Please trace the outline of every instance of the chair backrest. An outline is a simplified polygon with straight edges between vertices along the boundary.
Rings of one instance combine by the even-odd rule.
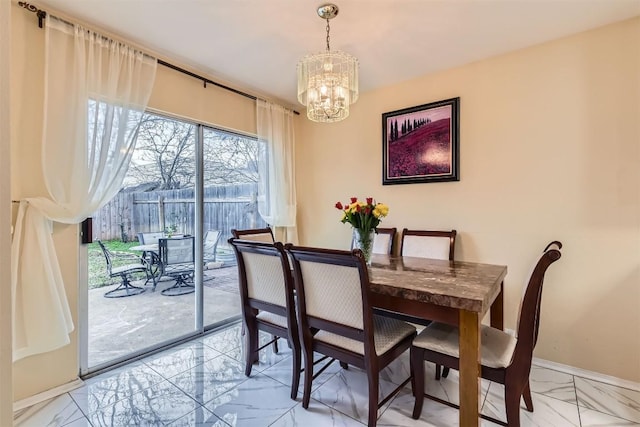
[[[266,243],[274,243],[275,241],[271,228],[266,227],[266,228],[240,230],[234,229],[231,230],[233,237],[237,239],[248,240]]]
[[[294,287],[288,258],[281,243],[265,243],[233,238],[228,241],[234,250],[238,265],[240,293],[244,311],[254,309],[263,310],[286,317],[290,328],[295,324],[295,310]]]
[[[204,258],[208,260],[214,259],[215,261],[217,245],[221,235],[221,230],[209,230],[205,233],[203,245],[203,250]]]
[[[512,361],[512,365],[516,364],[520,365],[523,369],[530,369],[533,351],[537,342],[540,319],[542,292],[545,274],[550,265],[560,259],[562,246],[561,242],[553,241],[547,245],[542,256],[539,259],[530,277],[522,302],[518,326],[517,342]]]
[[[298,305],[298,321],[301,331],[309,331],[311,327],[323,330],[365,343],[365,355],[373,350],[373,319],[368,297],[369,279],[366,263],[360,250],[343,251],[287,245],[285,248],[290,255],[293,263],[293,273]]]
[[[167,237],[164,232],[139,232],[138,235],[138,240],[140,244],[144,245],[155,244],[159,244],[159,239]]]
[[[377,254],[393,254],[395,236],[397,231],[395,227],[393,228],[378,228],[377,227],[372,250],[372,253]]]
[[[454,257],[456,230],[446,231],[410,230],[404,228],[402,234],[401,250],[400,254],[404,256],[449,260],[453,261]]]
[[[112,255],[108,249],[105,246],[101,240],[96,240],[99,245],[102,251],[105,258],[107,269],[108,274],[111,275],[112,269]]]
[[[190,237],[170,238],[159,238],[159,256],[162,263],[163,267],[178,265],[183,265],[186,267],[194,264],[195,257],[194,250],[194,239],[191,235]]]

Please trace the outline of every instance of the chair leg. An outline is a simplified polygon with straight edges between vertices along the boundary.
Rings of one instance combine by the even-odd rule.
[[[313,379],[313,351],[310,350],[308,351],[305,350],[304,357],[304,365],[305,363],[304,372],[304,385],[303,398],[302,405],[304,409],[307,409],[309,405],[311,392],[311,388]]]
[[[340,361],[339,363],[342,369],[343,369],[347,370],[348,368],[348,364],[344,362]]]
[[[447,378],[450,370],[448,367],[443,367],[442,370],[442,376],[443,378]]]
[[[369,407],[368,410],[368,427],[376,427],[377,422],[378,408],[378,399],[379,377],[379,373],[377,367],[370,367],[371,371],[368,374]]]
[[[520,427],[519,409],[520,399],[522,393],[518,392],[513,386],[509,386],[505,383],[505,401],[507,421],[507,425],[510,427]]]
[[[424,399],[424,350],[413,346],[410,351],[410,362],[414,380],[414,392],[415,400],[412,418],[419,419],[421,415]]]
[[[296,400],[298,392],[300,378],[301,364],[301,350],[299,344],[295,343],[290,347],[292,347],[293,355],[292,365],[293,365],[292,379],[291,390],[291,399]]]
[[[246,323],[245,348],[245,375],[250,376],[252,369],[252,364],[259,360],[258,355],[258,331],[256,323],[252,319],[248,319]]]
[[[533,412],[534,411],[531,394],[530,389],[530,384],[528,380],[524,388],[522,395],[524,399],[526,407],[529,412]]]
[[[435,367],[435,378],[436,380],[440,380],[441,378],[441,365],[436,364]]]
[[[278,340],[277,342],[278,337],[274,335],[272,335],[273,343],[273,349],[275,354],[278,354]]]

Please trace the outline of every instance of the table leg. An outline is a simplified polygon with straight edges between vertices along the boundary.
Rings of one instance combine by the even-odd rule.
[[[464,310],[460,310],[459,319],[459,348],[460,350],[459,377],[460,411],[459,416],[460,426],[479,426],[478,395],[479,388],[480,334],[480,320],[479,313]]]
[[[504,296],[504,282],[501,282],[500,288],[500,292],[494,301],[490,308],[490,323],[491,327],[502,330],[504,330],[504,310],[503,306]]]

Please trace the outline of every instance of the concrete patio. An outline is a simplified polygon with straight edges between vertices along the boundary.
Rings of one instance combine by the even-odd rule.
[[[125,355],[192,332],[195,324],[195,293],[177,296],[162,296],[161,291],[172,286],[176,282],[162,278],[154,292],[149,284],[146,290],[143,294],[120,298],[105,298],[104,294],[118,285],[114,285],[90,290],[88,301],[89,335],[88,350],[89,368]],[[237,266],[226,267],[204,271],[204,325],[211,325],[239,315],[241,311],[237,279]],[[144,281],[132,282],[137,286],[142,286]]]

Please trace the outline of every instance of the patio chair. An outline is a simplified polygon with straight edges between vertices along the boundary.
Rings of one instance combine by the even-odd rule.
[[[232,229],[231,231],[234,238],[238,239],[256,241],[267,243],[274,243],[275,241],[271,228],[267,227],[266,228],[252,229],[246,229],[242,230]]]
[[[105,257],[107,272],[110,278],[120,278],[121,282],[118,287],[105,293],[103,297],[112,298],[124,297],[136,295],[143,293],[147,289],[131,285],[130,280],[130,275],[137,273],[145,273],[148,282],[149,278],[149,272],[148,263],[144,259],[133,254],[119,252],[117,253],[109,251],[99,239],[97,241]],[[122,265],[114,265],[114,261],[117,264]],[[125,262],[127,264],[120,264]]]
[[[217,247],[221,234],[221,230],[208,230],[205,235],[204,239],[203,248],[203,257],[205,266],[210,262],[216,262],[216,255]]]
[[[194,237],[182,237],[180,238],[163,238],[159,239],[159,254],[163,276],[168,276],[175,279],[175,285],[161,291],[162,294],[168,296],[176,296],[194,292],[195,288],[193,281],[193,275],[195,270],[194,257]]]

